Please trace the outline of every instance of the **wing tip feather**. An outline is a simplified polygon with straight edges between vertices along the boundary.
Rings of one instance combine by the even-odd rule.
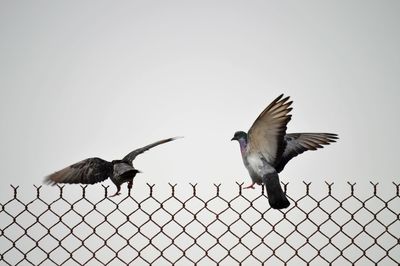
[[[49,175],[45,177],[43,181],[44,184],[53,186],[57,184],[58,183],[54,181],[51,177],[53,175]]]

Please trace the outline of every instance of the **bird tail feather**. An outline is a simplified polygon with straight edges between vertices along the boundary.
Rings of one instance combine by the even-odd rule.
[[[276,173],[270,173],[272,174],[268,174],[264,175],[263,180],[267,193],[270,206],[274,209],[280,209],[287,208],[290,204],[290,203],[287,198],[281,187],[278,174]]]

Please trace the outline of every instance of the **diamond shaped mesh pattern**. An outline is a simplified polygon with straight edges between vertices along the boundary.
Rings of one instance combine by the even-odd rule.
[[[243,193],[241,184],[227,196],[221,194],[221,185],[210,186],[214,190],[212,198],[199,195],[197,184],[190,184],[189,196],[179,196],[176,192],[176,185],[169,184],[169,195],[157,197],[155,185],[147,184],[147,196],[140,199],[135,197],[135,189],[128,191],[128,195],[114,198],[108,197],[108,187],[96,187],[102,194],[96,201],[87,198],[87,186],[82,186],[80,197],[70,200],[66,195],[62,186],[51,188],[58,196],[50,201],[43,200],[42,187],[35,187],[36,193],[31,200],[22,201],[17,187],[12,187],[13,195],[10,199],[0,204],[0,265],[171,265],[265,265],[400,265],[400,207],[399,184],[393,183],[393,189],[382,196],[379,192],[378,184],[371,183],[370,195],[362,198],[355,195],[355,184],[346,184],[348,189],[345,196],[337,196],[333,194],[333,183],[325,185],[326,194],[322,197],[312,196],[310,184],[304,182],[303,193],[300,197],[290,198],[291,204],[289,208],[281,211],[270,209],[265,192]],[[286,191],[289,184],[283,184]]]

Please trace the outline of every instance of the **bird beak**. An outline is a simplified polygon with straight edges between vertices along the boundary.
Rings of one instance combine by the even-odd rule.
[[[231,140],[232,141],[237,139],[235,138],[234,136]]]
[[[143,173],[143,172],[137,169],[136,168],[137,173]]]

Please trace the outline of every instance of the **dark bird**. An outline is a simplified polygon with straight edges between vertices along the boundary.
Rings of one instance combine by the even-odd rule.
[[[114,160],[110,162],[96,157],[86,159],[69,166],[50,175],[45,178],[45,182],[53,185],[59,183],[67,183],[72,184],[76,183],[87,184],[93,184],[104,181],[108,178],[110,178],[117,188],[116,192],[113,196],[119,195],[122,183],[128,182],[128,189],[132,188],[133,179],[140,171],[134,168],[132,162],[138,155],[154,147],[174,140],[181,137],[176,137],[174,138],[170,138],[158,141],[128,153],[122,160]]]
[[[269,203],[273,209],[278,209],[287,208],[290,204],[286,196],[281,187],[278,174],[282,171],[287,163],[294,157],[308,150],[315,150],[336,141],[338,138],[337,134],[327,133],[294,133],[286,134],[287,124],[291,118],[290,114],[292,101],[288,101],[289,97],[283,98],[283,93],[264,109],[264,111],[257,118],[247,133],[241,131],[237,131],[232,139],[239,142],[243,161],[249,173],[252,180],[252,184],[244,188],[254,188],[254,184],[265,185],[268,196]]]

